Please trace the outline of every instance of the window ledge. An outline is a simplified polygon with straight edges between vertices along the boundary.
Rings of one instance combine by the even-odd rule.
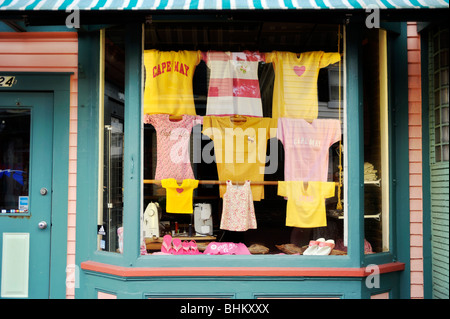
[[[322,268],[280,267],[186,267],[168,268],[158,267],[154,268],[146,267],[126,267],[106,264],[93,261],[86,261],[81,263],[81,269],[87,271],[123,277],[206,277],[227,277],[234,276],[257,277],[366,277],[373,274],[373,267],[366,269],[366,267],[356,268],[334,268],[326,267]],[[379,269],[379,274],[401,271],[405,270],[405,264],[400,262],[391,262],[393,263],[382,264],[378,265]]]

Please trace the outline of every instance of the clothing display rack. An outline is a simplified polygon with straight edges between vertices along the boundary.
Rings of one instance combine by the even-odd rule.
[[[212,180],[199,180],[199,184],[212,185],[226,185],[226,181]],[[251,182],[251,185],[278,185],[278,181],[253,181],[255,182]],[[144,184],[161,184],[161,180],[144,179]],[[232,181],[233,185],[234,184],[240,185],[245,183],[245,181]],[[181,186],[182,180],[176,182]],[[339,182],[335,182],[337,186],[339,186]]]

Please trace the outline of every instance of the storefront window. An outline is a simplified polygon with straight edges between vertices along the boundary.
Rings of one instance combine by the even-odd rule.
[[[348,248],[344,244],[343,151],[344,142],[343,66],[342,26],[295,23],[249,22],[228,21],[209,23],[180,22],[176,24],[154,19],[145,28],[144,51],[142,57],[144,72],[142,118],[144,123],[143,144],[143,211],[141,217],[141,254],[167,253],[172,254],[272,254],[345,255]]]
[[[364,107],[364,223],[364,249],[365,253],[389,251],[389,137],[388,114],[387,71],[386,31],[375,29],[365,31],[363,43],[363,67]]]
[[[125,78],[124,71],[125,65],[124,32],[122,28],[110,28],[101,31],[102,61],[101,65],[103,78],[100,83],[100,92],[102,101],[100,115],[101,120],[100,129],[100,154],[102,154],[101,169],[100,175],[102,180],[101,199],[98,222],[98,249],[111,252],[123,252],[123,178],[124,130],[124,86]]]

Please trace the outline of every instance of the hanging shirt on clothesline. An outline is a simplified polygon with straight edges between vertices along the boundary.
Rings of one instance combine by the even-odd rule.
[[[252,52],[248,51],[240,52],[227,52],[209,51],[202,54],[205,62],[210,70],[209,87],[207,101],[206,115],[231,115],[236,114],[263,117],[258,75],[258,65],[259,61],[264,61],[264,55],[258,52]]]
[[[176,180],[172,178],[168,179],[161,180],[161,186],[166,189],[166,212],[168,213],[193,214],[193,190],[198,187],[198,180],[188,179],[183,180],[182,184],[178,185]]]
[[[249,229],[256,229],[257,225],[252,194],[250,186],[250,181],[245,181],[244,185],[233,185],[229,179],[226,183],[226,192],[223,197],[223,208],[220,227],[222,229],[232,231],[246,231]]]
[[[335,182],[308,182],[306,187],[303,181],[278,181],[278,195],[281,196],[287,197],[286,216],[286,226],[295,227],[306,228],[323,227],[327,226],[325,199],[335,196]]]
[[[145,77],[144,104],[144,114],[157,114],[162,113],[176,115],[188,114],[191,115],[196,115],[193,93],[193,78],[196,67],[201,62],[201,51],[169,51],[147,50],[144,53]]]
[[[340,57],[340,53],[326,53],[322,51],[305,52],[300,54],[298,57],[296,53],[274,51],[265,55],[267,64],[272,61],[275,73],[275,77],[273,97],[272,116],[274,118],[282,117],[299,118],[310,120],[318,118],[318,103],[317,82],[320,69],[339,61]]]
[[[218,175],[220,180],[242,181],[249,180],[252,182],[264,180],[267,143],[268,139],[276,136],[276,122],[270,118],[248,117],[243,117],[245,122],[233,122],[232,117],[226,116],[222,117],[216,116],[205,116],[203,119],[203,134],[211,138],[214,142],[214,150],[215,160],[217,164]],[[254,200],[258,201],[264,198],[264,189],[262,185],[251,185],[252,192]],[[226,185],[220,185],[220,195],[222,198],[226,190]]]
[[[331,119],[317,119],[310,123],[303,119],[278,118],[277,138],[283,143],[285,154],[285,181],[328,181],[329,147],[341,139],[341,128],[339,120]]]
[[[202,120],[202,116],[184,115],[180,121],[174,121],[170,120],[170,115],[166,114],[154,114],[152,115],[144,115],[144,123],[153,125],[156,131],[157,143],[157,159],[155,179],[160,180],[168,178],[173,178],[177,180],[190,179],[194,179],[194,176],[190,160],[190,136],[192,128],[197,124],[201,124]]]

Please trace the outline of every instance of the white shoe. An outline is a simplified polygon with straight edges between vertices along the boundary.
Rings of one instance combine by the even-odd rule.
[[[335,243],[334,240],[330,239],[324,242],[320,242],[319,245],[318,249],[315,251],[315,255],[329,255],[334,247],[335,247]]]
[[[324,238],[320,238],[314,241],[315,240],[312,240],[310,241],[309,246],[303,253],[303,255],[315,255],[317,250],[319,249],[319,244],[326,241],[325,240]]]

